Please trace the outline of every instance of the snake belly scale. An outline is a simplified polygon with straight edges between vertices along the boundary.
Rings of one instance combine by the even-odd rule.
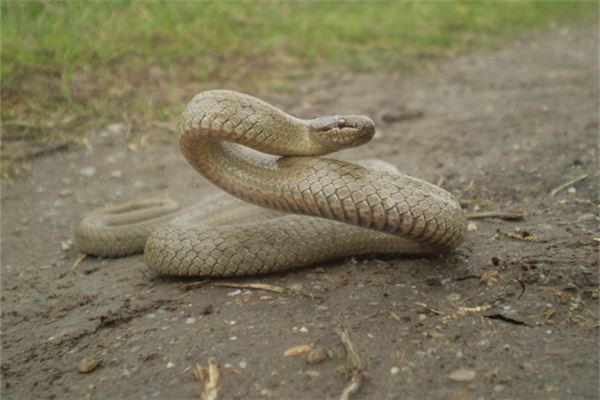
[[[167,275],[224,277],[269,273],[352,255],[371,254],[424,254],[448,251],[461,243],[466,233],[466,218],[460,205],[452,194],[432,184],[404,175],[382,162],[349,163],[319,156],[345,148],[363,144],[371,139],[375,131],[373,122],[365,116],[327,116],[308,120],[296,118],[252,96],[228,90],[213,90],[198,94],[189,103],[180,120],[180,148],[187,161],[201,174],[226,192],[182,211],[171,200],[148,200],[100,209],[85,215],[75,226],[74,235],[80,249],[87,254],[112,257],[144,252],[147,265],[156,272]]]

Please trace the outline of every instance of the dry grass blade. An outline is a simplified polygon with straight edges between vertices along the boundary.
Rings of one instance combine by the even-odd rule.
[[[286,289],[282,287],[267,284],[257,283],[241,283],[219,282],[212,282],[212,285],[225,287],[236,288],[240,288],[260,290],[268,291],[278,293],[282,293],[286,291]]]
[[[81,254],[75,261],[69,272],[73,272],[78,266],[87,256],[87,254]]]
[[[467,214],[467,219],[478,219],[493,218],[497,218],[505,220],[522,220],[528,215],[524,212],[515,210],[513,211],[504,212],[500,211],[492,211],[476,212],[472,212]]]
[[[350,339],[347,329],[338,328],[336,331],[345,349],[346,355],[346,370],[350,376],[350,380],[342,392],[339,398],[341,400],[347,400],[360,389],[363,378],[363,371],[362,362],[356,350],[354,345]]]
[[[554,189],[550,192],[550,196],[554,197],[555,195],[566,188],[579,182],[588,177],[588,174],[584,174],[560,185]]]
[[[201,400],[216,400],[218,397],[218,392],[221,386],[221,378],[219,366],[214,358],[210,357],[208,361],[208,368],[197,365],[194,370],[194,374],[197,380],[204,386],[201,394]]]

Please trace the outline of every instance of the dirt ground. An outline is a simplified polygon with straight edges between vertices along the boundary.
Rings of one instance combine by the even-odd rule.
[[[598,277],[598,30],[589,28],[551,33],[512,44],[501,50],[457,58],[432,72],[396,78],[378,75],[347,76],[296,83],[294,91],[265,98],[293,114],[304,117],[337,113],[360,113],[372,116],[378,123],[378,136],[366,146],[338,154],[343,159],[377,157],[395,164],[404,172],[437,183],[454,192],[470,211],[526,211],[527,217],[517,222],[491,218],[473,221],[467,241],[451,255],[424,258],[378,257],[347,259],[278,275],[237,279],[237,283],[264,283],[292,289],[281,293],[207,285],[189,288],[191,282],[155,276],[145,268],[142,255],[116,260],[89,257],[78,263],[79,253],[71,241],[71,226],[80,214],[99,206],[147,196],[168,194],[186,204],[218,191],[186,165],[170,132],[158,137],[128,137],[126,127],[118,121],[92,137],[88,145],[33,160],[25,171],[2,189],[2,399],[198,399],[201,389],[192,368],[214,356],[222,370],[222,399],[336,399],[347,383],[344,348],[335,328],[346,327],[362,361],[365,379],[355,399],[591,399],[599,396]],[[306,356],[284,357],[284,351],[299,344],[325,348],[328,359],[308,364]],[[100,364],[88,374],[79,373],[80,362],[87,356]],[[585,174],[585,178],[552,195],[551,190]]]

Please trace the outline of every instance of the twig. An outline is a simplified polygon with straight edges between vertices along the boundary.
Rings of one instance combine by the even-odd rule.
[[[202,281],[198,281],[186,284],[183,285],[183,290],[187,291],[201,287],[206,285],[212,281],[209,280],[200,280]]]
[[[221,282],[213,282],[210,284],[217,286],[236,288],[241,288],[261,290],[273,292],[278,293],[282,293],[286,291],[286,289],[282,287],[267,284],[257,283],[243,283]]]
[[[485,204],[486,200],[482,198],[473,198],[469,199],[462,199],[458,202],[464,207],[469,206],[481,206]]]
[[[467,214],[467,219],[478,219],[493,218],[497,218],[507,220],[521,220],[527,216],[526,212],[514,210],[515,211],[502,212],[504,211],[494,211],[472,212]]]
[[[47,146],[39,149],[24,152],[16,157],[12,158],[12,161],[22,161],[47,155],[64,150],[68,149],[74,142],[70,140],[65,142],[64,142]]]
[[[342,400],[348,400],[352,394],[356,393],[360,389],[363,379],[362,362],[351,340],[350,340],[348,332],[346,328],[343,329],[339,328],[335,330],[345,348],[346,356],[346,364],[345,368],[350,375],[350,380],[342,392],[339,399]]]
[[[87,256],[87,254],[81,254],[75,261],[69,272],[72,273],[77,267]]]
[[[210,357],[208,361],[208,368],[206,368],[196,365],[194,372],[196,379],[203,385],[203,389],[201,395],[202,400],[216,400],[218,397],[218,392],[221,386],[221,379],[219,367],[216,361],[213,357]]]
[[[444,315],[444,313],[438,310],[434,309],[426,304],[425,303],[415,302],[415,304],[420,306],[424,308],[428,311],[434,314],[439,315]]]
[[[584,174],[571,180],[557,187],[550,192],[550,196],[554,197],[557,193],[568,187],[577,183],[588,177],[588,174]]]
[[[522,241],[533,242],[538,242],[539,238],[535,235],[525,231],[522,231],[517,233],[501,231],[502,230],[497,230],[497,232],[507,237]]]

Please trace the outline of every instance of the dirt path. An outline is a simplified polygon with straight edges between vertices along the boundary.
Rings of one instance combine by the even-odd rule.
[[[436,74],[395,80],[380,76],[360,76],[329,82],[307,82],[293,95],[279,95],[268,100],[301,117],[327,113],[363,112],[378,119],[379,134],[370,145],[340,154],[341,158],[378,157],[397,164],[402,171],[443,185],[479,211],[517,209],[528,213],[526,220],[513,222],[494,219],[478,220],[465,245],[448,257],[343,260],[281,275],[239,280],[238,283],[258,282],[298,289],[284,294],[210,286],[185,291],[186,282],[156,277],[145,268],[141,255],[119,260],[85,259],[73,270],[78,254],[70,242],[70,225],[81,213],[103,204],[171,192],[184,203],[218,191],[186,166],[171,135],[134,140],[128,149],[124,126],[113,125],[93,139],[89,148],[60,153],[38,160],[2,192],[2,397],[8,399],[126,398],[147,399],[199,398],[200,388],[191,369],[214,355],[223,371],[223,399],[335,399],[345,386],[343,347],[334,329],[346,325],[364,365],[365,381],[356,398],[500,399],[505,398],[597,398],[598,394],[598,84],[598,31],[588,29],[517,43],[502,51],[460,58],[444,66]],[[287,348],[304,344],[326,347],[331,358],[309,365],[303,357],[283,357]],[[101,362],[93,372],[83,375],[77,369],[84,356]],[[588,177],[551,197],[551,189],[586,173]]]

